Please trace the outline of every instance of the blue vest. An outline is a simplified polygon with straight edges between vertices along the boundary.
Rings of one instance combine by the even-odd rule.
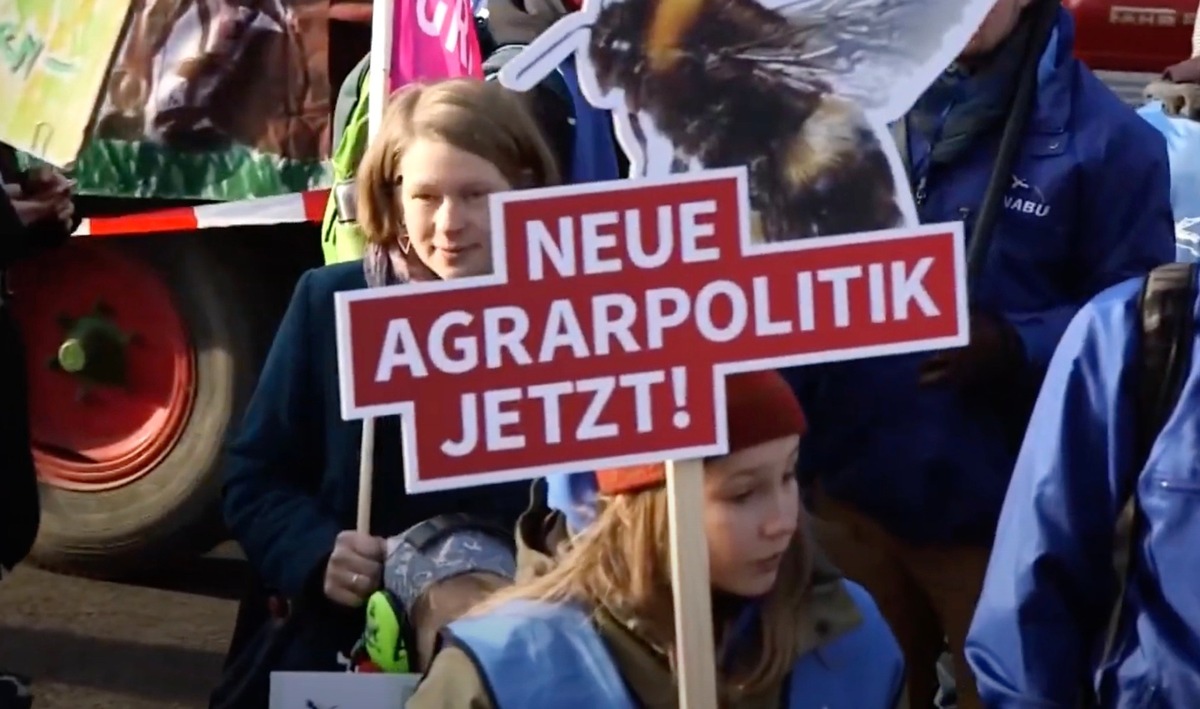
[[[637,705],[589,617],[577,608],[519,600],[505,605],[487,615],[461,619],[448,625],[447,636],[471,658],[496,702],[496,709],[536,709],[553,706],[574,709],[635,709]],[[902,692],[904,667],[900,649],[870,596],[859,585],[843,582],[863,615],[863,624],[799,659],[791,673],[786,707],[793,709],[894,709]]]

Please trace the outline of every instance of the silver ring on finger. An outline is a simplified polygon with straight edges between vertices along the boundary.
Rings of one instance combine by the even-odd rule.
[[[352,587],[358,588],[362,586],[362,582],[366,578],[361,574],[356,572],[351,575],[350,579],[350,583]]]

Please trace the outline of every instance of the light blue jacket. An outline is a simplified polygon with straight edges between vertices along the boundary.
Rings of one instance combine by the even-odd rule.
[[[1176,224],[1176,261],[1200,261],[1200,229],[1195,225],[1200,224],[1200,122],[1179,116],[1167,116],[1160,101],[1153,101],[1138,109],[1138,114],[1163,135],[1167,145],[1171,178],[1171,203]]]
[[[1134,451],[1138,339],[1131,335],[1138,321],[1137,300],[1141,279],[1134,279],[1105,291],[1083,309],[1070,325],[1051,363],[1004,504],[986,581],[965,650],[989,709],[1073,708],[1083,682],[1102,688],[1102,707],[1168,707],[1179,709],[1200,706],[1200,355],[1193,358],[1178,408],[1166,424],[1136,482],[1145,532],[1136,546],[1123,626],[1112,667],[1096,667],[1116,587],[1112,556],[1115,519],[1124,502],[1116,492],[1135,466]]]
[[[557,707],[576,709],[634,709],[637,705],[589,618],[575,607],[516,600],[485,615],[460,619],[447,626],[447,637],[471,659],[499,709],[539,709]],[[843,581],[864,618],[862,624],[799,659],[792,672],[785,709],[894,709],[902,694],[904,667],[899,647],[870,596],[860,586]]]

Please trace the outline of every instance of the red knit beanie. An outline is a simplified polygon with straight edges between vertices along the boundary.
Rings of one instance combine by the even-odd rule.
[[[791,389],[783,378],[774,370],[727,375],[725,385],[727,427],[730,453],[749,448],[775,439],[793,435],[802,435],[808,430],[805,416]],[[608,495],[630,493],[665,484],[665,463],[657,463],[596,471],[599,492]]]

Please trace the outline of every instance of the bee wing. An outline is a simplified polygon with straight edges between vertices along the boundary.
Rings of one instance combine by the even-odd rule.
[[[738,57],[760,65],[761,70],[784,75],[800,85],[826,85],[839,95],[858,102],[866,111],[888,121],[901,117],[935,78],[957,57],[990,9],[995,0],[759,0],[763,6],[783,16],[796,34],[791,49],[783,42],[771,41],[768,46],[744,47],[735,51]]]

